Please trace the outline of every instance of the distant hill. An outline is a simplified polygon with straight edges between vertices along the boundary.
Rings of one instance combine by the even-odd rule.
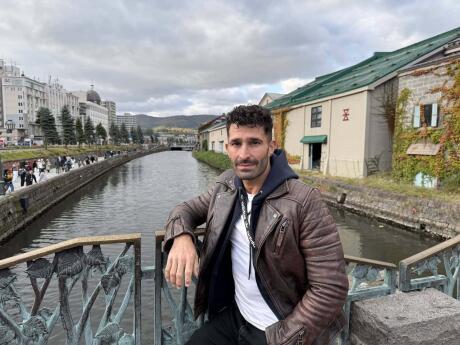
[[[136,115],[137,124],[143,129],[157,127],[162,126],[170,128],[192,128],[196,129],[202,124],[208,121],[217,117],[216,115],[191,115],[189,116],[181,115],[166,117],[154,117],[142,114]]]

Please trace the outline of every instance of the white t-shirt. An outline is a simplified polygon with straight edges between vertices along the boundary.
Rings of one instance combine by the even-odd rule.
[[[258,288],[255,276],[255,270],[252,265],[250,279],[248,279],[249,273],[249,262],[250,258],[249,243],[243,219],[243,215],[236,223],[231,236],[231,243],[232,247],[231,254],[233,275],[235,286],[235,300],[240,311],[245,320],[257,328],[263,331],[269,326],[277,322],[277,318],[265,301]],[[248,201],[247,205],[248,213],[250,213],[254,195],[248,194]]]

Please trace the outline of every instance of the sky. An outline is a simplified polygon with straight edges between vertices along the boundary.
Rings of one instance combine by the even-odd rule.
[[[103,100],[114,100],[117,104],[117,113],[131,112],[159,116],[207,114],[221,114],[240,104],[257,104],[265,92],[288,93],[320,76],[357,63],[371,56],[374,51],[392,51],[460,26],[460,0],[421,1],[387,0],[344,1],[328,0],[305,1],[239,0],[225,1],[167,0],[0,0],[0,58],[8,64],[12,62],[21,68],[27,76],[44,81],[57,78],[66,90],[88,90],[92,84]]]

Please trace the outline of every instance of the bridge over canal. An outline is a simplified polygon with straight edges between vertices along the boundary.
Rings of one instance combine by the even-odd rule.
[[[80,189],[32,223],[2,247],[0,266],[0,292],[3,301],[0,310],[0,317],[5,333],[13,343],[25,343],[30,340],[37,344],[85,343],[90,344],[161,344],[181,344],[196,324],[192,320],[190,307],[186,300],[192,298],[194,289],[174,291],[167,288],[160,269],[165,259],[161,251],[162,232],[153,232],[162,228],[169,210],[178,202],[192,197],[205,189],[217,174],[214,170],[194,160],[189,152],[163,152],[137,159],[117,168]],[[396,291],[398,266],[399,261],[433,246],[435,242],[370,220],[333,210],[347,257],[351,284],[349,302],[380,295],[392,294]],[[453,241],[405,261],[400,267],[399,288],[406,291],[434,285],[447,294],[459,296],[454,284],[458,281],[459,253],[458,240]],[[446,274],[439,276],[436,268],[443,266],[449,269]],[[427,277],[417,280],[417,272],[425,273]],[[355,310],[348,303],[345,311]],[[343,333],[343,340],[348,339],[348,333]],[[8,258],[19,253],[19,257]]]

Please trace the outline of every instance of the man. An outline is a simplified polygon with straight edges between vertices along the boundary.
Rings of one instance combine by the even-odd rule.
[[[166,226],[165,249],[169,254],[165,272],[166,279],[174,286],[190,285],[192,274],[198,277],[195,300],[195,315],[208,314],[209,322],[195,332],[187,344],[191,345],[262,344],[331,344],[345,323],[341,309],[347,295],[348,285],[342,248],[335,224],[322,200],[319,192],[299,181],[289,165],[283,152],[275,149],[275,142],[271,139],[272,120],[268,111],[258,106],[238,106],[227,115],[228,153],[234,169],[222,174],[212,188],[201,196],[179,205],[171,213]],[[193,229],[206,221],[206,235],[198,257]]]

